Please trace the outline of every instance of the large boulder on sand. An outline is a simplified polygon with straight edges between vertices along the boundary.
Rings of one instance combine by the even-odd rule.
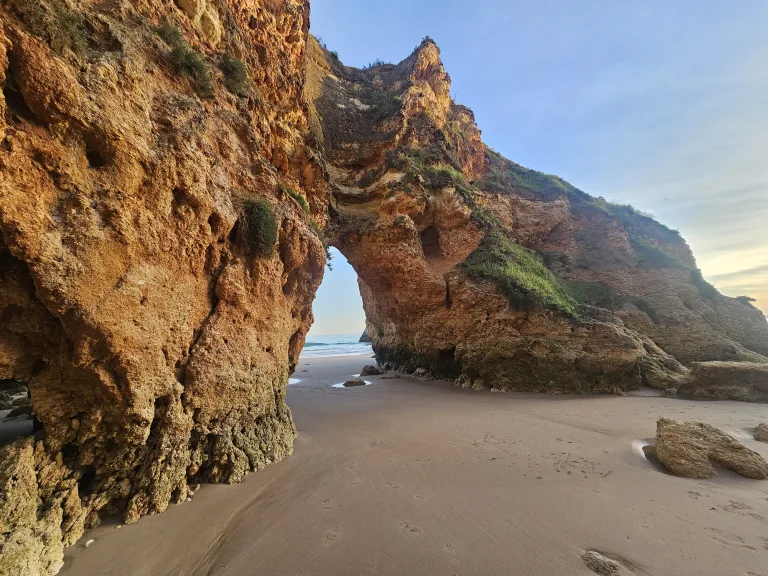
[[[365,365],[361,371],[360,376],[372,376],[381,375],[382,371],[377,367],[373,365]]]
[[[362,379],[358,378],[352,378],[344,382],[343,386],[346,387],[364,386],[366,384],[365,383]]]
[[[760,423],[755,429],[754,436],[755,440],[762,442],[768,442],[768,424],[764,423]]]
[[[678,388],[678,396],[702,400],[732,400],[768,403],[768,364],[748,362],[729,362],[714,361],[710,362],[692,362],[690,376],[686,382]]]
[[[749,449],[720,430],[706,423],[694,422],[683,422],[662,418],[657,421],[656,446],[656,455],[661,462],[672,474],[702,479],[714,477],[717,473],[714,464],[718,464],[730,469],[745,477],[753,479],[768,479],[768,463],[757,453]]]

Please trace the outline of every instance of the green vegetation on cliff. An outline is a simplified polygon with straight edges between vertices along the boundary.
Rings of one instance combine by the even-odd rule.
[[[249,199],[244,202],[241,216],[239,223],[238,237],[247,253],[263,257],[268,257],[272,255],[277,238],[278,228],[276,218],[271,204],[265,200],[259,199]]]
[[[474,280],[485,280],[493,282],[507,297],[510,305],[522,311],[534,306],[539,306],[556,310],[570,316],[577,316],[577,304],[567,290],[547,267],[538,255],[511,241],[498,228],[494,227],[486,235],[479,246],[462,264],[463,271]]]
[[[208,67],[201,56],[189,46],[179,28],[165,21],[157,29],[157,33],[170,47],[171,51],[168,55],[169,60],[177,72],[185,74],[194,79],[198,92],[205,98],[213,98],[215,94],[213,82]]]
[[[36,0],[11,0],[8,4],[21,18],[34,34],[38,35],[47,40],[53,50],[62,56],[69,49],[77,55],[82,57],[86,52],[89,45],[89,32],[83,15],[79,12],[69,10],[62,0],[52,0],[48,1]]]

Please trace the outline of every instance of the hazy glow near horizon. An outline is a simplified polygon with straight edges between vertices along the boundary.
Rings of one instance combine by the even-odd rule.
[[[398,62],[427,34],[437,41],[452,81],[455,100],[473,109],[486,144],[522,165],[562,177],[592,195],[629,203],[653,214],[663,223],[679,230],[691,246],[705,277],[727,296],[754,296],[757,306],[768,314],[768,111],[768,34],[768,2],[751,1],[735,3],[706,0],[632,2],[537,0],[485,0],[468,5],[458,0],[392,0],[386,3],[362,3],[351,0],[319,0],[312,3],[311,31],[339,54],[344,63],[360,67],[376,59]],[[326,331],[325,315],[335,315],[344,332],[363,317],[354,271],[338,258],[339,278],[332,289],[321,287],[333,300],[318,296],[314,313]],[[392,14],[401,15],[392,27]]]

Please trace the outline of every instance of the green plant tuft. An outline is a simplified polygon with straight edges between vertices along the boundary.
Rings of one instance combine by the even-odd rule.
[[[281,192],[288,195],[298,202],[301,207],[306,213],[310,213],[310,208],[307,201],[305,197],[286,184],[279,182],[278,186]]]
[[[221,62],[220,67],[224,75],[224,84],[228,91],[240,97],[245,96],[248,85],[247,65],[241,60],[225,56]]]
[[[62,0],[51,0],[47,2],[39,0],[11,0],[8,5],[14,10],[30,29],[33,33],[44,38],[55,52],[63,56],[69,49],[81,58],[85,55],[89,46],[89,32],[85,18],[82,13],[69,10]]]
[[[242,212],[239,222],[238,236],[244,249],[247,253],[263,257],[270,257],[274,250],[274,245],[277,240],[278,228],[276,218],[271,204],[265,200],[259,199],[249,199],[244,201]]]
[[[156,30],[157,34],[172,48],[168,57],[177,72],[188,75],[194,79],[199,94],[205,98],[213,98],[215,94],[214,86],[209,69],[202,57],[189,46],[179,28],[171,24],[166,20]]]
[[[486,234],[479,247],[461,264],[464,271],[471,279],[478,281],[491,281],[506,295],[510,305],[519,310],[524,310],[537,306],[553,309],[572,317],[577,316],[577,305],[566,289],[537,255],[509,240],[498,228],[494,227]]]

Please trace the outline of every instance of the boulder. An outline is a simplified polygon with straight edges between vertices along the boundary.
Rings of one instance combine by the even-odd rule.
[[[701,479],[714,477],[717,473],[714,465],[718,464],[730,469],[747,478],[762,480],[768,478],[768,463],[757,453],[747,448],[727,434],[709,424],[698,422],[683,422],[662,418],[657,421],[656,451],[659,461],[673,474]]]
[[[352,378],[344,382],[344,387],[350,387],[363,386],[366,384],[365,383],[362,379],[358,378]]]
[[[754,436],[755,440],[762,442],[768,442],[768,424],[764,423],[760,423],[755,429]]]
[[[610,576],[616,573],[621,569],[621,565],[616,561],[606,557],[599,553],[594,551],[587,551],[582,557],[584,564],[592,571],[602,576]]]
[[[373,365],[367,365],[362,368],[360,375],[363,376],[372,376],[381,375],[382,371],[377,367]]]
[[[694,362],[691,367],[691,374],[685,383],[678,388],[678,393],[680,397],[703,400],[732,400],[768,403],[768,363],[712,361],[710,362]]]

